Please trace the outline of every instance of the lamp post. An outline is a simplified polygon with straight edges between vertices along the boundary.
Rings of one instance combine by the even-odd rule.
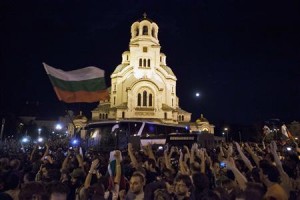
[[[224,131],[226,135],[226,142],[228,142],[228,128],[226,127],[225,126]]]

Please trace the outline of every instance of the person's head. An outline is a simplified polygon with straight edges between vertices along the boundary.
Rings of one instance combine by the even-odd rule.
[[[2,158],[0,158],[0,172],[3,170],[7,170],[7,169],[9,165],[9,159],[4,157]]]
[[[169,193],[164,189],[156,189],[154,193],[154,200],[170,200],[172,199]]]
[[[190,177],[187,175],[180,175],[176,177],[175,181],[174,185],[175,183],[175,195],[178,196],[188,196],[192,186],[192,182]]]
[[[24,174],[23,181],[25,184],[29,182],[31,182],[35,180],[35,174],[32,172],[28,172]]]
[[[29,200],[33,199],[38,200],[48,200],[48,196],[45,188],[43,184],[39,182],[31,182],[26,184],[21,188],[18,198],[19,196],[19,200]]]
[[[135,194],[138,194],[142,192],[143,190],[143,189],[145,182],[145,176],[144,178],[143,174],[139,173],[133,173],[133,174],[130,179],[130,191]]]
[[[17,173],[11,172],[13,173],[10,173],[6,179],[6,185],[8,189],[16,189],[19,185],[20,181],[20,177]]]
[[[75,169],[74,169],[70,175],[71,177],[71,181],[72,185],[76,186],[80,186],[83,182],[85,179],[85,175],[83,170],[79,168]]]
[[[238,196],[239,199],[249,200],[258,199],[263,199],[264,193],[265,195],[265,190],[262,184],[248,182],[246,190],[244,191],[240,194]]]
[[[217,175],[219,173],[220,169],[220,163],[218,162],[214,162],[213,165],[213,170]]]
[[[154,170],[156,168],[156,164],[154,159],[149,158],[149,159],[146,160],[144,164],[145,165],[145,169],[148,170]]]
[[[58,169],[49,169],[48,172],[48,176],[51,181],[59,181],[61,176],[60,170]]]
[[[195,190],[199,191],[200,192],[204,191],[205,189],[209,189],[209,183],[210,185],[208,177],[205,174],[201,173],[194,173],[192,176],[194,187],[195,185]]]
[[[49,200],[66,200],[67,198],[68,192],[69,194],[69,189],[66,184],[65,184],[58,182],[54,182],[52,183],[48,186],[48,190]]]
[[[280,175],[279,171],[276,166],[275,166],[271,164],[267,164],[265,165],[260,165],[260,166],[262,170],[262,172],[260,174],[261,179],[265,184],[267,180],[268,181],[275,183],[279,183],[280,181]]]
[[[21,164],[20,160],[16,159],[12,159],[14,160],[11,160],[9,164],[12,169],[15,170],[19,170]]]
[[[43,164],[42,162],[40,169],[41,167],[42,176],[45,177],[43,178],[48,177],[48,172],[52,167],[53,166],[49,163]]]

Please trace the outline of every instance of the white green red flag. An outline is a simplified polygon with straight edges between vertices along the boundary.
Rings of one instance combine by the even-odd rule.
[[[83,102],[90,103],[108,99],[109,95],[106,87],[105,80],[105,74],[104,70],[91,66],[76,70],[68,71],[64,71],[50,66],[45,63],[43,63],[45,69],[47,73],[54,88],[56,94],[59,100],[68,103],[76,103]]]

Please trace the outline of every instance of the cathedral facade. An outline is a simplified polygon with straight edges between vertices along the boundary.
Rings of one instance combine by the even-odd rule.
[[[191,121],[191,113],[184,110],[179,106],[179,100],[176,94],[176,83],[177,79],[171,68],[167,64],[165,54],[161,52],[161,47],[158,38],[158,32],[159,28],[157,24],[145,16],[141,19],[133,23],[131,27],[131,37],[128,51],[123,52],[122,57],[122,62],[119,64],[111,75],[111,87],[108,89],[110,94],[110,99],[100,102],[98,106],[92,111],[92,121],[112,119],[116,120],[125,119],[142,119],[172,124],[187,123]]]

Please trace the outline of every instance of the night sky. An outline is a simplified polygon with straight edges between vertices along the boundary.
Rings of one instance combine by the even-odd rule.
[[[159,26],[158,36],[162,47],[161,51],[167,55],[167,64],[177,76],[177,95],[180,100],[180,107],[192,114],[193,120],[200,117],[201,112],[212,124],[229,123],[252,123],[264,121],[273,118],[278,118],[286,122],[300,119],[300,1],[271,1],[267,0],[241,1],[237,0],[221,1],[204,0],[200,1],[177,0],[169,1],[110,1],[48,0],[24,1],[0,0],[0,55],[1,77],[1,114],[18,113],[26,102],[39,102],[41,115],[55,117],[64,114],[64,109],[83,110],[89,117],[91,108],[95,108],[97,104],[65,104],[58,101],[41,62],[65,70],[72,70],[90,66],[96,66],[105,70],[107,86],[110,86],[110,75],[121,61],[121,54],[129,49],[130,29],[133,22],[141,18],[144,12]],[[200,92],[200,97],[195,96],[196,92]]]

